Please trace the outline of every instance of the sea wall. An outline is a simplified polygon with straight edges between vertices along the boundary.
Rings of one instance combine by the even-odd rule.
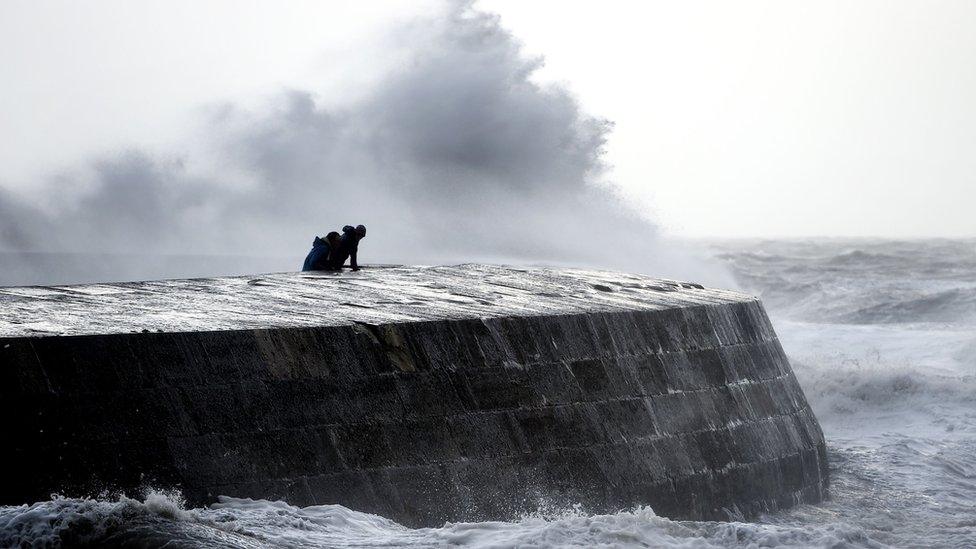
[[[663,281],[640,283],[670,300],[652,306],[618,278],[602,282],[572,272],[560,283],[581,280],[591,304],[570,307],[540,296],[534,307],[502,308],[499,314],[430,314],[441,318],[349,319],[321,325],[187,331],[92,333],[20,333],[9,321],[0,343],[0,411],[5,419],[6,466],[0,470],[0,504],[18,504],[47,498],[51,493],[96,494],[106,489],[137,490],[148,486],[180,488],[192,504],[210,503],[220,495],[284,500],[299,505],[333,503],[390,517],[410,525],[435,525],[445,521],[506,519],[547,506],[579,505],[593,513],[649,504],[664,517],[720,520],[822,499],[828,486],[824,438],[758,299]],[[17,301],[27,316],[50,305]],[[54,323],[63,328],[85,322],[79,317]]]

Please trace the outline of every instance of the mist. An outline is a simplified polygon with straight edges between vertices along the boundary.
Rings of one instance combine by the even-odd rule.
[[[610,179],[603,152],[613,124],[583,112],[577,100],[561,86],[535,84],[532,77],[543,61],[524,55],[517,40],[500,26],[498,18],[462,3],[449,5],[443,12],[404,23],[391,40],[403,61],[354,101],[326,108],[316,90],[287,90],[255,109],[228,102],[211,104],[184,151],[132,150],[109,152],[80,167],[67,169],[30,195],[0,192],[0,249],[4,250],[0,284],[41,284],[211,275],[297,269],[314,237],[349,224],[366,224],[370,234],[361,246],[361,263],[456,263],[477,261],[607,268],[704,281],[726,280],[722,273],[663,241],[658,227],[622,201]]]

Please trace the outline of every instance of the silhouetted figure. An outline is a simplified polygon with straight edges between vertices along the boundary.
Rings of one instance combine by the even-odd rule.
[[[330,260],[332,267],[340,270],[348,257],[350,263],[350,267],[354,270],[359,270],[357,259],[358,246],[361,239],[365,238],[366,234],[366,229],[364,225],[359,225],[355,228],[349,225],[342,228],[343,235],[339,238],[338,245]]]
[[[305,260],[302,271],[332,270],[332,258],[338,249],[340,241],[340,237],[339,233],[332,231],[323,239],[317,236],[314,239],[312,247]]]

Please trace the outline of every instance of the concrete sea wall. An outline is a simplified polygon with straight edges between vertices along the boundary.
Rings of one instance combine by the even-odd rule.
[[[384,321],[355,315],[377,315],[383,304],[353,304],[370,312],[352,311],[330,325],[290,325],[259,328],[154,332],[138,330],[93,333],[87,328],[114,315],[90,286],[81,299],[102,303],[98,320],[72,316],[48,324],[66,334],[23,332],[32,314],[56,306],[38,301],[37,292],[8,293],[6,305],[24,310],[17,327],[9,316],[0,340],[0,411],[6,419],[5,442],[8,465],[0,470],[0,503],[13,504],[48,498],[53,491],[72,495],[149,486],[179,487],[193,504],[210,503],[220,495],[284,500],[297,505],[336,503],[422,526],[460,520],[507,519],[546,505],[579,505],[592,512],[614,511],[643,503],[672,518],[720,519],[821,500],[828,486],[824,438],[758,299],[645,278],[607,279],[605,274],[544,271],[544,277],[558,276],[559,295],[580,297],[577,306],[542,296],[534,306],[509,304],[496,314],[420,314]],[[531,271],[503,275],[524,282],[519,291],[539,292]],[[123,300],[135,308],[150,298],[137,293]],[[463,267],[450,277],[477,275],[479,267]],[[63,315],[75,305],[71,294],[61,301]],[[216,282],[194,285],[212,290]]]

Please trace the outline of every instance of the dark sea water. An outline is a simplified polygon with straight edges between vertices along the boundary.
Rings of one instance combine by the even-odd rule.
[[[132,498],[108,495],[94,499],[54,498],[28,506],[0,507],[0,547],[26,545],[98,545],[170,547],[420,547],[457,545],[481,547],[976,547],[976,240],[907,241],[728,241],[709,246],[710,252],[727,265],[741,288],[762,295],[799,380],[826,433],[832,477],[831,500],[766,516],[752,523],[670,521],[643,507],[608,515],[589,515],[577,509],[543,509],[518,521],[448,524],[438,528],[408,529],[387,519],[337,506],[295,507],[279,502],[227,499],[207,508],[185,508],[178,494],[151,490]]]

